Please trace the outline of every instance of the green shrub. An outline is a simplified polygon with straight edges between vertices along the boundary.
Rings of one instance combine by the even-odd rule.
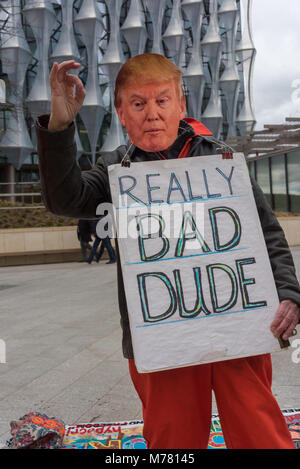
[[[5,210],[0,210],[0,229],[9,229],[26,227],[27,228],[65,226],[73,226],[77,225],[77,219],[72,219],[59,216],[59,217],[47,211],[46,209],[36,208],[36,206],[41,204],[15,203],[6,201],[0,199],[0,208],[5,208]],[[18,210],[11,207],[29,207],[27,208]]]

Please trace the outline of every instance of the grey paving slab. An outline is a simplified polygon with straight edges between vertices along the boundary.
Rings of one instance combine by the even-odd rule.
[[[0,267],[0,338],[6,342],[6,363],[0,363],[0,446],[10,435],[9,422],[31,411],[38,411],[62,419],[66,424],[135,419],[142,419],[141,407],[128,373],[128,362],[122,357],[120,320],[118,309],[116,265],[72,263],[8,267]],[[273,391],[282,408],[300,407],[300,363],[292,363],[293,348],[288,350],[273,354]],[[298,276],[300,275],[300,246],[292,249]],[[218,412],[214,401],[213,412]],[[300,331],[294,340],[300,339]]]

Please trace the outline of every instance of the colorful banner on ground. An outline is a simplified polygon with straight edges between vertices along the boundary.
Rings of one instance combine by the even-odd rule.
[[[279,344],[270,331],[270,326],[279,303],[273,276],[244,155],[236,152],[231,159],[223,159],[222,154],[174,160],[132,163],[130,168],[115,165],[109,166],[109,176],[117,229],[120,254],[136,364],[138,371],[142,373],[261,354],[280,350]]]
[[[129,421],[129,422],[89,424],[82,424],[67,426],[65,428],[65,435],[63,443],[63,449],[147,449],[146,443],[142,435],[143,427],[143,421]]]
[[[142,435],[143,425],[143,421],[127,421],[129,422],[111,423],[97,423],[70,425],[65,427],[65,434],[62,449],[147,449],[146,442]],[[287,409],[282,411],[288,425],[295,447],[300,450],[300,409]],[[212,421],[208,449],[226,449],[226,445],[224,440],[220,421],[218,415],[212,415]]]

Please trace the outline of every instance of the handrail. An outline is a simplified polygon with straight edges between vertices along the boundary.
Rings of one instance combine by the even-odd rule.
[[[21,184],[27,185],[25,184],[29,185],[33,185],[40,184],[40,181],[34,181],[30,182],[32,181],[25,182],[27,181],[23,181],[19,182],[0,182],[0,185],[23,185]]]
[[[8,207],[0,207],[0,210],[10,210],[31,209],[43,209],[47,208],[43,205],[40,205],[36,206],[19,206],[21,207],[16,206]]]
[[[0,198],[3,197],[8,197],[19,196],[17,197],[24,196],[41,196],[41,194],[40,192],[36,192],[20,193],[1,193],[0,191]]]

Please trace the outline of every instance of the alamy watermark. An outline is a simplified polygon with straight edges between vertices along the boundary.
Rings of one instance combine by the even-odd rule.
[[[291,346],[292,347],[296,349],[292,352],[291,358],[293,363],[298,364],[300,363],[300,339],[296,339],[292,341]]]
[[[197,226],[197,232],[204,233],[204,204],[196,204],[191,212],[191,203],[180,203],[172,205],[167,204],[147,205],[137,204],[129,205],[125,199],[120,197],[120,202],[117,208],[111,203],[103,203],[99,204],[96,211],[96,215],[100,217],[96,229],[97,234],[101,239],[107,236],[112,237],[137,239],[139,236],[160,237],[164,235],[170,239],[178,238],[182,229],[183,220],[189,220],[188,226],[194,233]],[[190,212],[190,217],[183,217]]]

